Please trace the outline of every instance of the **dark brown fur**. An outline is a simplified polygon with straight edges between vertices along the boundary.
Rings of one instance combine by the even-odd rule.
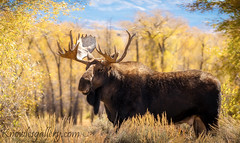
[[[95,113],[98,112],[99,105],[101,100],[104,104],[108,118],[114,124],[118,123],[121,124],[126,119],[138,114],[143,115],[147,110],[152,113],[156,118],[160,113],[160,115],[166,111],[167,119],[175,123],[180,122],[187,118],[193,116],[197,117],[195,122],[201,120],[204,124],[207,130],[211,130],[210,125],[214,125],[217,126],[217,121],[219,113],[221,95],[220,82],[214,77],[211,74],[196,70],[192,70],[175,72],[155,72],[140,63],[134,62],[126,62],[104,65],[99,62],[93,63],[80,80],[79,87],[79,91],[87,91],[87,98],[89,103],[94,106]],[[87,86],[91,88],[86,88]]]

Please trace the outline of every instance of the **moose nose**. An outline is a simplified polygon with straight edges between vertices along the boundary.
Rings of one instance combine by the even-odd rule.
[[[82,77],[80,80],[78,88],[78,90],[84,92],[82,93],[86,93],[90,91],[90,84],[91,86],[90,80]]]

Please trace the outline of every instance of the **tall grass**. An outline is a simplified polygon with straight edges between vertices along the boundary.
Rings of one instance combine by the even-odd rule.
[[[128,143],[153,142],[161,143],[178,142],[208,142],[225,143],[223,142],[240,143],[240,121],[232,118],[228,116],[221,116],[219,120],[219,128],[214,130],[210,133],[206,135],[203,135],[198,138],[195,137],[192,127],[186,124],[178,125],[168,124],[165,117],[155,120],[153,116],[148,112],[145,116],[137,116],[124,122],[117,133],[116,130],[108,120],[106,116],[100,119],[98,117],[92,124],[86,125],[73,125],[71,120],[62,119],[57,124],[54,116],[49,116],[44,118],[28,117],[26,116],[21,118],[19,125],[14,128],[3,130],[1,134],[0,142],[73,142],[100,142],[98,143],[107,142],[120,142]],[[19,132],[23,132],[20,137]]]

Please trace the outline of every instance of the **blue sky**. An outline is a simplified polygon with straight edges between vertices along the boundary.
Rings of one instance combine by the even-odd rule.
[[[90,0],[90,4],[86,5],[84,11],[72,12],[71,15],[75,17],[80,17],[79,23],[86,27],[94,23],[98,23],[101,24],[106,25],[111,18],[113,26],[117,26],[118,21],[127,21],[125,20],[133,21],[135,16],[136,12],[141,11],[148,12],[155,9],[159,9],[164,11],[168,11],[176,17],[180,17],[184,19],[188,22],[190,26],[197,27],[201,29],[209,30],[213,28],[205,23],[213,21],[212,20],[217,17],[217,12],[199,13],[201,12],[190,12],[185,10],[181,7],[179,5],[184,3],[194,1],[192,0]],[[77,21],[67,17],[62,17],[58,20],[63,21]]]

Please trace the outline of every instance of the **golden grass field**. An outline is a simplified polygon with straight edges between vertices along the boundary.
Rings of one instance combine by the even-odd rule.
[[[128,120],[123,123],[120,129],[116,133],[116,128],[113,127],[112,123],[110,123],[105,115],[101,118],[95,117],[96,118],[92,124],[86,118],[82,125],[73,125],[71,121],[61,120],[57,123],[54,121],[55,116],[50,116],[43,118],[38,118],[34,117],[30,118],[26,116],[21,119],[18,126],[16,126],[14,130],[8,130],[1,135],[1,142],[65,142],[76,143],[74,142],[100,143],[105,142],[110,143],[114,142],[123,143],[139,143],[143,142],[170,143],[193,142],[226,143],[240,143],[240,121],[232,118],[228,116],[220,116],[219,123],[219,129],[213,131],[207,135],[203,135],[198,138],[196,138],[192,128],[189,125],[185,124],[178,125],[168,124],[166,119],[164,116],[162,119],[156,120],[154,118],[149,112],[145,116],[138,116]],[[20,136],[21,132],[23,134]]]

